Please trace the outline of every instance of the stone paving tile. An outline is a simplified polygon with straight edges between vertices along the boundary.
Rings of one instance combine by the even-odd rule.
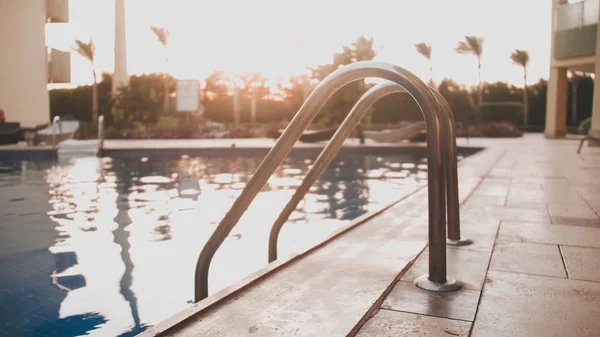
[[[600,219],[590,219],[575,217],[551,217],[551,222],[554,224],[581,226],[595,227],[600,228]]]
[[[498,240],[511,241],[518,241],[547,244],[566,245],[597,248],[600,248],[600,228],[551,224],[503,221],[500,226]]]
[[[476,313],[480,293],[479,291],[462,289],[458,291],[450,292],[432,292],[420,289],[411,282],[407,282],[401,281],[396,284],[394,288],[384,301],[382,308],[387,309],[444,318],[457,319],[468,321],[473,321]]]
[[[483,286],[483,284],[491,252],[476,250],[468,250],[449,248],[447,250],[447,274],[455,278],[462,283],[464,289],[480,291]],[[428,260],[429,254],[426,249],[419,257],[412,266],[401,279],[403,281],[412,282],[418,277],[428,273]]]
[[[466,201],[465,205],[470,206],[490,205],[499,206],[505,206],[506,196],[496,195],[474,194]]]
[[[547,276],[559,277],[566,278],[567,276],[562,260],[560,252],[557,245],[548,245],[520,242],[510,242],[498,241],[495,245],[489,269],[493,270]]]
[[[468,337],[471,326],[471,323],[467,322],[428,316],[418,315],[387,310],[380,310],[375,316],[368,320],[366,324],[361,329],[356,336],[362,337],[381,336],[411,336],[415,337],[426,336],[445,336]]]
[[[574,189],[570,192],[562,191],[534,190],[511,190],[507,197],[507,206],[523,208],[534,206],[543,206],[548,203],[561,204],[569,204],[586,205],[585,201]]]
[[[576,204],[553,203],[548,203],[548,209],[551,217],[561,217],[574,218],[595,219],[599,219],[594,211],[586,204]]]
[[[515,191],[537,191],[542,190],[542,183],[540,182],[527,182],[523,181],[511,180],[511,183],[509,187],[509,193]]]
[[[500,221],[490,219],[492,220],[475,222],[463,221],[461,224],[461,237],[472,240],[472,244],[464,246],[452,247],[453,249],[470,250],[478,250],[491,251],[493,248],[499,225]]]
[[[588,203],[592,209],[596,212],[596,214],[600,216],[600,200],[588,200]],[[600,195],[600,192],[599,193]]]
[[[528,222],[541,222],[550,223],[550,218],[546,207],[525,208],[507,207],[491,206],[487,205],[483,206],[464,205],[461,210],[461,214],[472,217],[484,219],[488,218],[500,220],[525,221]]]
[[[512,168],[495,167],[489,172],[488,176],[491,177],[503,177],[507,178],[512,176],[513,172],[514,172]]]
[[[569,277],[572,279],[600,282],[600,249],[586,248],[565,246],[561,246],[562,251],[567,269],[569,273]]]
[[[590,184],[590,182],[594,182],[597,180],[598,176],[597,170],[580,170],[577,172],[573,172],[569,174],[565,174],[566,177],[571,183],[576,184]]]
[[[587,184],[583,185],[579,185],[575,186],[575,188],[582,197],[589,202],[591,201],[595,201],[600,202],[600,186],[598,185],[594,185]]]
[[[541,189],[545,191],[545,187],[549,184],[554,184],[558,182],[569,182],[563,177],[546,177],[528,176],[530,177],[524,176],[526,177],[511,177],[511,186],[514,184],[522,184],[526,183],[531,184],[540,184]]]
[[[507,336],[533,337],[544,336],[561,336],[598,337],[600,330],[600,283],[589,282],[496,271],[489,271],[471,336],[476,337],[496,336],[500,337]]]
[[[482,182],[473,193],[473,196],[481,195],[488,196],[496,196],[505,197],[508,192],[508,188],[510,181],[509,179],[493,179],[491,180],[486,178]]]

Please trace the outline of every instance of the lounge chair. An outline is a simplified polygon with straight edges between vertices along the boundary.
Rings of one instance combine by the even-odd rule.
[[[5,122],[0,124],[0,145],[17,144],[21,138],[20,123],[18,122]]]
[[[583,146],[583,142],[592,140],[590,141],[599,142],[600,144],[600,138],[589,135],[584,137],[580,140],[580,142],[577,150],[577,154],[579,154],[580,153]]]
[[[36,143],[40,143],[44,142],[51,145],[56,145],[64,140],[73,139],[76,132],[77,132],[79,125],[79,121],[60,121],[49,126],[41,130],[36,133]],[[54,137],[54,144],[53,141],[53,136]]]
[[[421,131],[425,129],[425,122],[421,121],[396,129],[391,130],[375,131],[369,131],[367,130],[363,131],[365,138],[371,139],[376,142],[383,143],[393,143],[400,142],[404,140],[409,140],[415,137],[421,133]]]

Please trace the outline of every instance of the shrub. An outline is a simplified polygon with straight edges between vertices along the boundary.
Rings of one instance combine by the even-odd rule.
[[[482,131],[484,137],[520,137],[524,134],[520,130],[511,123],[503,122],[493,122],[484,125]]]
[[[487,103],[483,103],[479,108],[479,115],[482,122],[506,122],[510,123],[514,125],[520,125],[522,120],[523,108],[522,103],[518,102],[489,102]]]
[[[171,116],[159,116],[159,118],[155,126],[159,129],[174,129],[179,127],[180,122],[178,118]]]
[[[539,133],[543,133],[545,129],[545,125],[528,125],[526,126],[524,125],[520,127],[521,130],[525,132]]]
[[[578,128],[578,132],[579,134],[588,135],[591,128],[591,117],[589,117],[587,118],[581,122]]]
[[[579,134],[578,127],[578,126],[567,125],[566,128],[566,133],[569,134],[575,134],[573,135]]]

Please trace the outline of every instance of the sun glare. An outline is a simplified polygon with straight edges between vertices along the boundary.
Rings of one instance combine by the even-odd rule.
[[[414,44],[424,41],[432,45],[433,78],[437,81],[447,77],[471,86],[477,82],[476,70],[470,57],[456,54],[454,50],[456,43],[466,35],[485,36],[485,50],[481,63],[495,65],[485,67],[482,76],[485,81],[505,81],[520,85],[521,71],[511,63],[507,55],[516,48],[528,48],[532,59],[529,70],[531,83],[547,75],[550,32],[550,6],[545,0],[488,2],[469,0],[451,2],[435,0],[419,1],[371,1],[368,5],[357,1],[323,1],[310,0],[299,2],[264,0],[244,1],[126,0],[126,17],[128,69],[131,74],[167,72],[180,79],[202,79],[217,69],[232,74],[259,72],[270,79],[269,87],[276,88],[278,79],[305,72],[311,67],[331,61],[332,54],[361,35],[375,38],[375,47],[379,52],[376,59],[397,64],[424,78],[430,77],[427,62],[414,50]],[[52,25],[47,32],[48,45],[65,50],[71,47],[74,39],[94,40],[97,47],[96,67],[102,72],[112,72],[113,64],[114,18],[114,6],[112,1],[91,0],[87,1],[70,1],[70,24]],[[76,84],[91,83],[89,64],[77,55],[72,56],[72,81]],[[168,48],[163,49],[149,27],[154,25],[167,28],[170,33]],[[170,60],[165,65],[165,51]]]

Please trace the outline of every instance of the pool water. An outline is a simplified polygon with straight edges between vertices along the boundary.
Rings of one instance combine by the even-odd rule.
[[[178,158],[107,158],[85,157],[59,161],[24,162],[0,162],[0,211],[2,244],[0,251],[0,336],[132,336],[190,306],[193,298],[193,274],[199,252],[261,161],[263,157],[198,157],[182,156]],[[381,156],[341,156],[336,158],[293,213],[281,232],[278,255],[283,258],[307,248],[362,214],[376,210],[412,192],[426,180],[426,160],[416,155],[399,154]],[[209,276],[210,294],[220,290],[267,265],[267,244],[270,227],[301,181],[312,163],[312,159],[294,156],[285,161],[260,193],[214,257]]]

